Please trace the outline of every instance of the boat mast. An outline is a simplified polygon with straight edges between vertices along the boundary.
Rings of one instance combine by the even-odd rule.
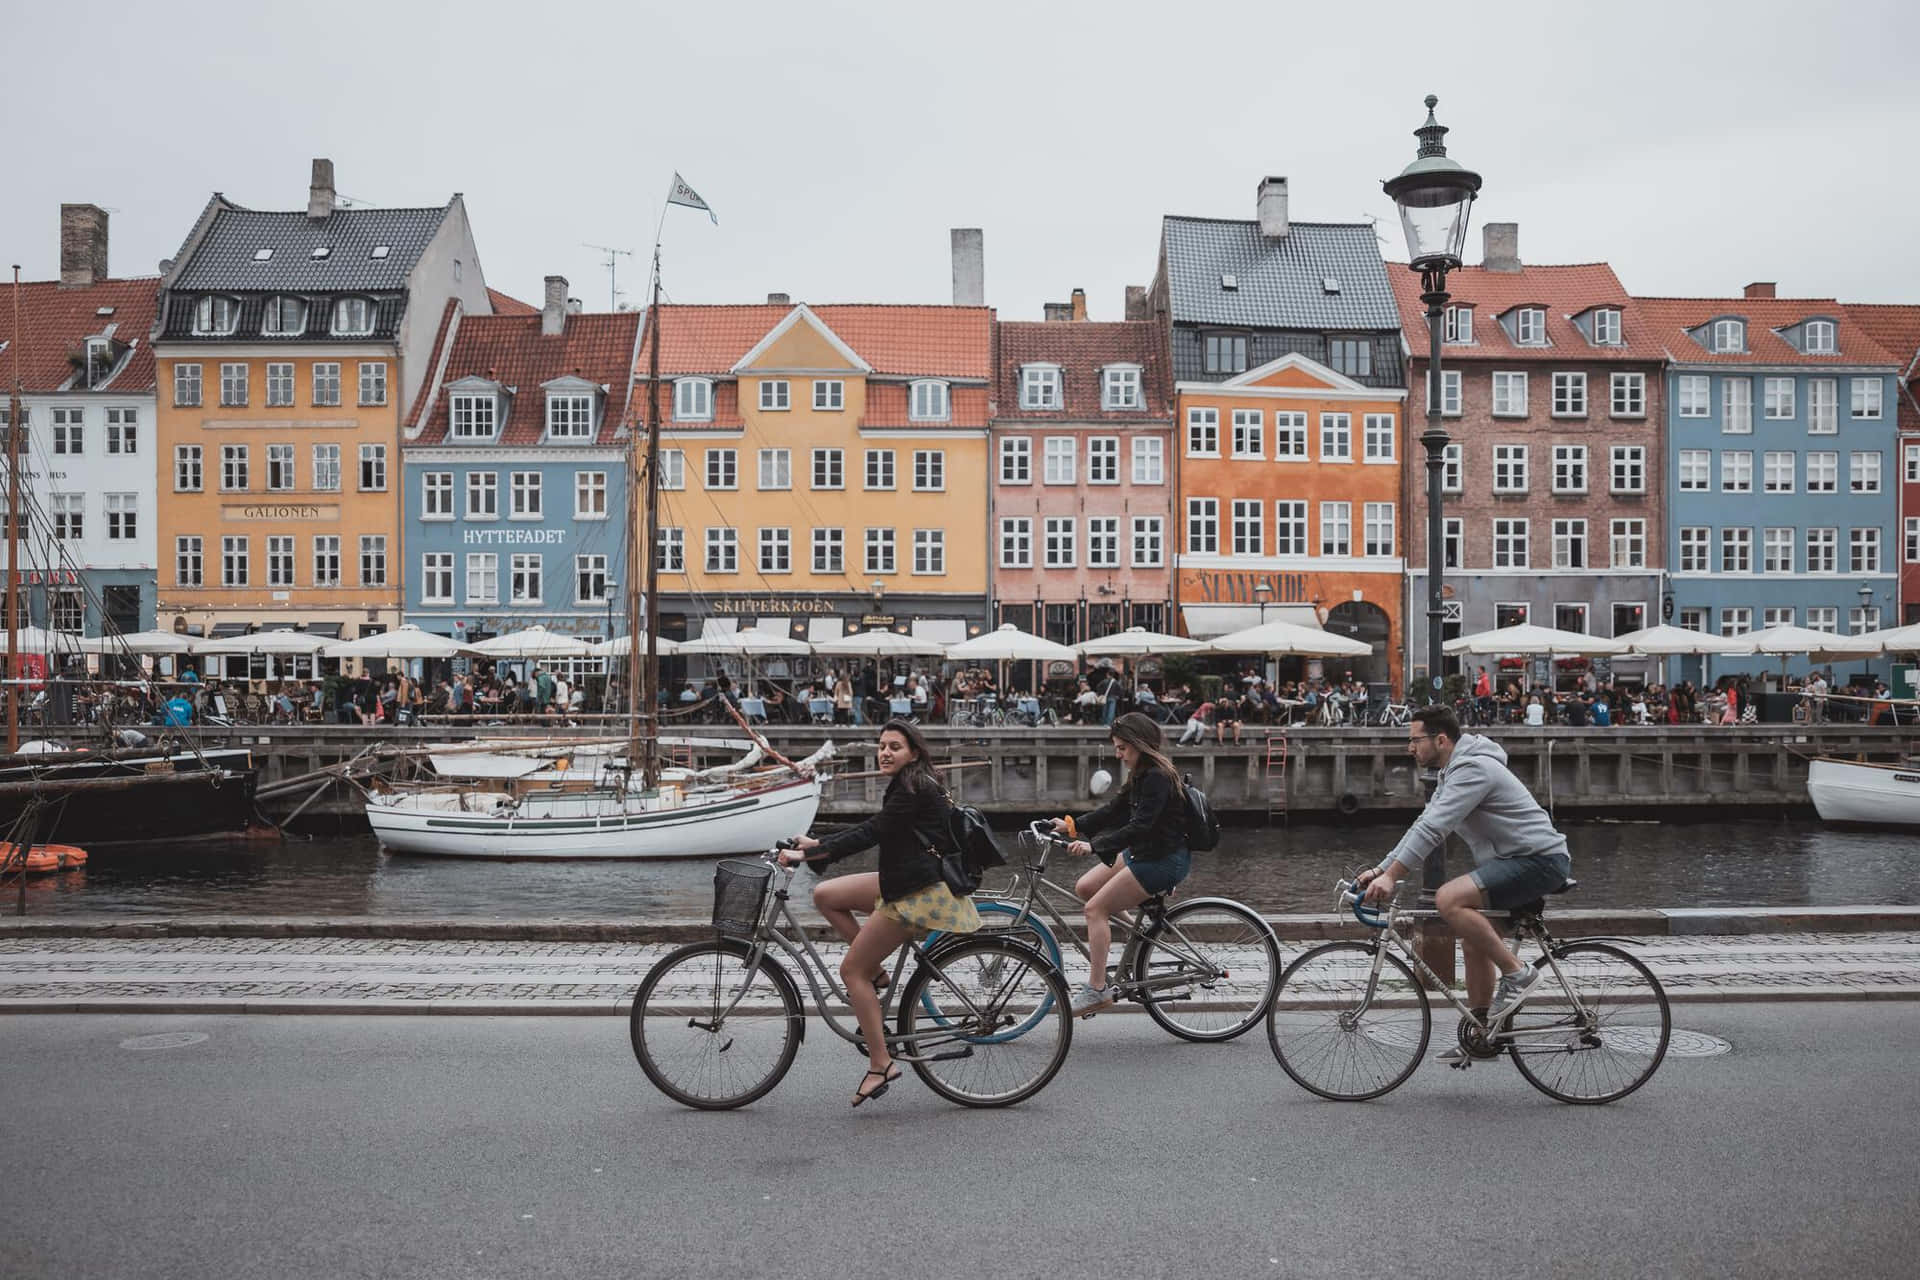
[[[658,511],[660,316],[660,245],[657,237],[653,255],[651,301],[644,323],[649,331],[647,434],[644,468],[633,488],[641,488],[644,502],[644,542],[634,551],[641,559],[644,586],[639,598],[629,595],[629,687],[639,695],[633,714],[633,724],[643,768],[643,784],[650,789],[659,785],[658,733],[659,651],[653,638],[658,633]],[[643,634],[647,639],[647,652],[643,667],[638,645]],[[636,574],[628,573],[630,583],[636,582]],[[639,617],[644,600],[644,619]],[[651,723],[654,732],[645,731]]]
[[[17,594],[18,590],[19,515],[21,506],[19,469],[23,411],[20,395],[20,267],[15,263],[13,270],[12,380],[10,390],[7,449],[8,461],[8,480],[6,580],[4,598],[8,675],[15,678],[8,682],[5,706],[6,722],[6,751],[10,754],[17,751],[19,744],[18,701],[22,687],[19,683]]]

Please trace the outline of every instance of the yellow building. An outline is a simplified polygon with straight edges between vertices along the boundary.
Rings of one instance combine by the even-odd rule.
[[[242,209],[215,195],[163,276],[153,342],[158,374],[158,625],[193,634],[231,635],[286,626],[345,639],[383,631],[399,623],[402,577],[398,424],[426,377],[427,357],[450,299],[483,313],[491,308],[462,202],[414,209],[337,208],[330,162],[317,160],[306,211],[270,212]]]
[[[877,626],[951,643],[980,632],[987,612],[987,447],[993,313],[985,307],[840,305],[815,307],[776,304],[748,306],[664,306],[651,318],[637,363],[636,415],[645,422],[651,342],[661,341],[659,407],[662,428],[660,582],[662,634],[677,639],[750,627],[815,641]]]

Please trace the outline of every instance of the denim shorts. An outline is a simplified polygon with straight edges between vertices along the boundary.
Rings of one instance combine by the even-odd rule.
[[[1570,858],[1563,854],[1535,854],[1512,857],[1499,857],[1475,867],[1468,875],[1482,892],[1488,909],[1507,909],[1536,900],[1559,889],[1569,878]]]
[[[1124,854],[1125,864],[1143,888],[1150,894],[1159,895],[1169,892],[1186,878],[1191,868],[1191,852],[1182,847],[1172,854],[1151,860],[1137,860],[1130,849]]]

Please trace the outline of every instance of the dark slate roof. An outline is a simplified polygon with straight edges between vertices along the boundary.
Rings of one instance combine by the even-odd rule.
[[[170,287],[190,292],[264,290],[347,292],[399,289],[439,228],[449,208],[340,208],[324,219],[310,219],[304,211],[279,212],[248,210],[223,201],[206,233]],[[390,250],[383,259],[370,258],[372,248],[385,244]],[[264,248],[274,249],[271,259],[256,262],[255,253]],[[325,259],[310,257],[316,246],[332,250]]]
[[[1400,317],[1371,224],[1291,223],[1287,236],[1274,241],[1261,236],[1257,222],[1166,216],[1162,225],[1173,322],[1324,331],[1399,329]],[[1221,276],[1234,275],[1238,289],[1222,289]],[[1340,292],[1327,293],[1323,280],[1336,279]]]
[[[159,340],[174,342],[237,343],[319,343],[323,342],[362,343],[392,340],[397,333],[406,306],[406,294],[347,290],[318,295],[284,290],[271,293],[236,293],[231,290],[218,290],[224,296],[237,297],[240,306],[237,326],[231,335],[201,335],[193,332],[193,314],[199,294],[168,293],[160,319]],[[266,299],[276,296],[302,297],[309,305],[308,325],[303,334],[286,337],[260,333]],[[340,336],[331,334],[332,302],[344,293],[373,297],[375,304],[375,321],[372,333]]]

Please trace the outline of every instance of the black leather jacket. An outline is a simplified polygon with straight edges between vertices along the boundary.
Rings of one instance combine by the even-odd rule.
[[[813,855],[816,866],[823,866],[879,845],[880,897],[892,902],[941,880],[933,847],[944,847],[947,814],[952,804],[941,786],[918,769],[911,774],[898,775],[889,782],[880,812],[864,822],[824,839]]]
[[[1104,805],[1075,820],[1076,833],[1104,858],[1129,848],[1136,860],[1151,861],[1170,856],[1185,848],[1186,808],[1183,797],[1175,794],[1173,783],[1158,768],[1146,767],[1128,779],[1126,785]]]

